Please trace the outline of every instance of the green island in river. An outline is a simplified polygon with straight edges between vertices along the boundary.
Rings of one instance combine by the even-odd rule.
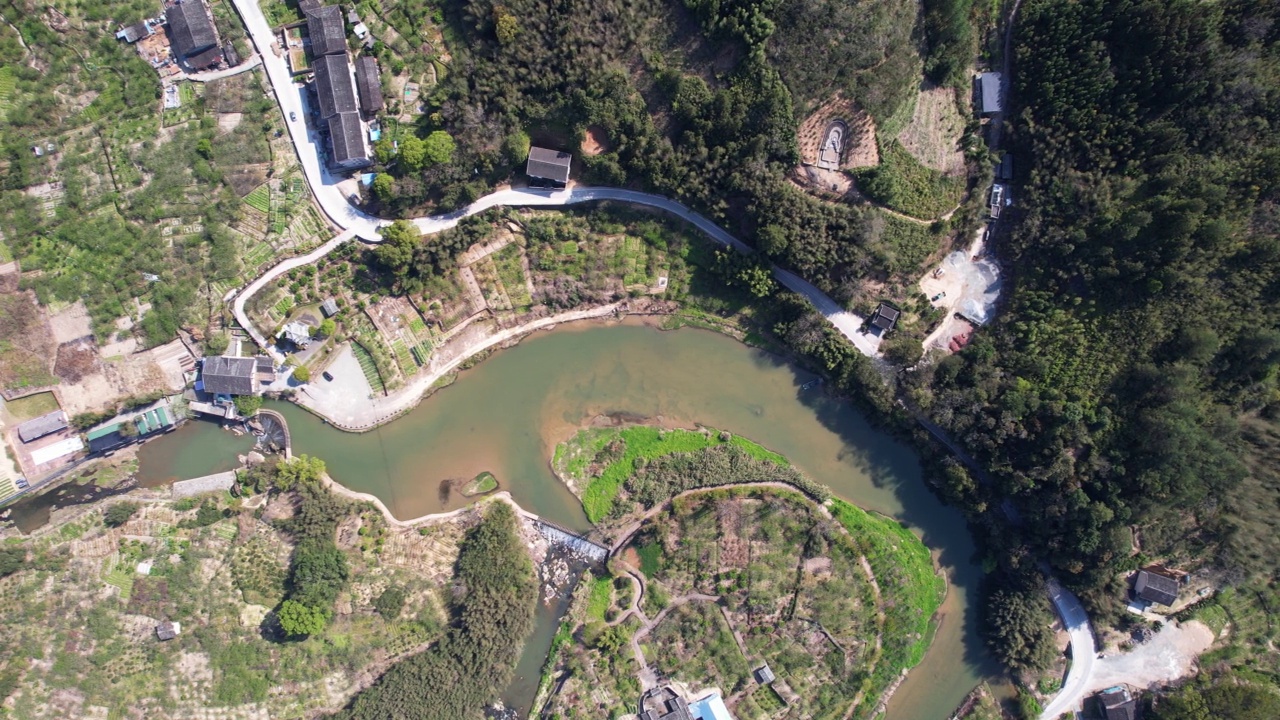
[[[615,717],[630,710],[637,695],[660,709],[659,677],[668,679],[693,698],[717,691],[736,718],[768,718],[784,707],[805,717],[876,717],[902,674],[921,661],[932,637],[932,619],[947,590],[926,546],[900,523],[834,498],[791,466],[784,457],[744,438],[705,428],[691,430],[635,426],[584,430],[556,448],[553,467],[582,499],[585,510],[615,550],[607,569],[581,583],[553,644],[534,711],[565,718]]]

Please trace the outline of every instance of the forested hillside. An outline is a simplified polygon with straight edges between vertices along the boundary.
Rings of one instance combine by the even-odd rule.
[[[529,1],[468,0],[448,21],[460,28],[467,41],[455,48],[450,72],[432,97],[432,108],[418,134],[445,131],[456,140],[456,152],[448,160],[417,169],[393,162],[394,182],[385,184],[379,197],[387,213],[406,213],[411,208],[456,206],[475,198],[522,164],[530,141],[571,149],[589,128],[604,148],[601,154],[574,156],[590,182],[641,187],[681,199],[711,215],[785,265],[792,267],[843,299],[852,296],[857,280],[889,258],[884,222],[873,222],[866,209],[815,201],[785,181],[784,173],[797,164],[796,115],[838,92],[855,99],[882,124],[906,123],[921,76],[921,61],[910,38],[917,11],[916,5],[880,0],[854,4],[835,2],[772,2],[689,0],[686,6],[662,0],[545,3]]]
[[[1022,6],[1015,42],[1012,133],[1019,168],[1027,169],[1013,223],[1000,248],[1014,288],[998,322],[959,355],[941,362],[919,396],[934,420],[954,434],[993,473],[996,495],[1010,497],[1021,522],[1013,533],[991,521],[991,539],[1006,570],[1028,570],[1033,558],[1046,558],[1105,621],[1122,597],[1116,573],[1156,556],[1181,564],[1212,557],[1239,576],[1274,571],[1274,558],[1252,558],[1237,549],[1253,544],[1237,533],[1259,532],[1259,525],[1239,523],[1240,483],[1247,473],[1237,422],[1242,414],[1277,411],[1275,373],[1280,355],[1280,71],[1280,5],[1266,0],[1202,3],[1189,0],[1027,0]],[[959,471],[950,474],[946,493],[973,509],[995,500]]]

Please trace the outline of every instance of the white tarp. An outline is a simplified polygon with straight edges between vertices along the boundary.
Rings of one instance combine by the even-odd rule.
[[[715,693],[690,705],[690,712],[699,720],[733,720],[719,694]]]
[[[79,437],[72,437],[34,451],[31,454],[32,462],[36,465],[40,465],[76,452],[84,448],[84,444]]]

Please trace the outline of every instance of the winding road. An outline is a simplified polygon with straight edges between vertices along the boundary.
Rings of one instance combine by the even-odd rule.
[[[256,0],[232,0],[248,31],[277,100],[311,191],[324,214],[344,231],[308,254],[282,261],[229,298],[238,322],[263,349],[272,347],[246,314],[245,302],[268,283],[291,269],[315,262],[344,243],[357,237],[368,242],[380,242],[380,228],[391,222],[371,215],[351,205],[339,185],[343,178],[331,174],[322,160],[324,153],[320,136],[308,124],[311,114],[306,87],[294,81],[277,40]],[[571,187],[565,190],[501,189],[462,209],[443,215],[411,220],[426,235],[454,227],[462,218],[496,207],[558,207],[594,201],[616,201],[656,208],[680,218],[720,244],[751,253],[750,247],[713,221],[668,198],[632,190],[602,187]],[[1076,597],[1049,577],[1050,597],[1071,636],[1073,661],[1062,689],[1041,715],[1041,720],[1051,720],[1079,706],[1092,674],[1096,650],[1087,615]],[[848,311],[816,287],[787,270],[773,266],[774,275],[782,285],[808,299],[863,355],[878,358],[880,337],[861,332],[866,319]],[[1005,25],[1004,82],[1006,90],[1011,80],[1010,55],[1012,30],[1020,0],[1016,0]],[[1001,131],[997,117],[991,144],[998,147]],[[946,437],[937,427],[928,429],[936,436]],[[949,438],[943,443],[955,449]]]

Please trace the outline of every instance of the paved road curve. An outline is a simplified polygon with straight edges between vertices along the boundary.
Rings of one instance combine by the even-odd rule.
[[[1079,706],[1090,683],[1097,657],[1097,649],[1086,611],[1073,593],[1061,587],[1051,576],[1047,581],[1050,597],[1069,634],[1072,656],[1070,669],[1062,687],[1041,714],[1040,720],[1055,720],[1061,715],[1072,712]]]

